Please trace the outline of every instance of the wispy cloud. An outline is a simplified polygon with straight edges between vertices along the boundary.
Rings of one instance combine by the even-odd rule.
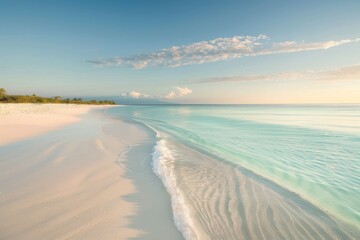
[[[314,79],[321,80],[333,81],[344,80],[360,80],[360,64],[357,65],[349,66],[327,71],[318,72],[313,74],[316,78]]]
[[[134,91],[129,92],[125,93],[122,93],[121,96],[126,98],[141,99],[172,99],[185,96],[191,94],[192,92],[192,90],[186,87],[174,87],[174,90],[170,91],[168,94],[161,96],[163,95],[151,95]]]
[[[334,41],[314,42],[307,43],[302,41],[300,42],[292,41],[278,42],[272,43],[267,35],[260,35],[258,36],[235,36],[231,38],[217,38],[209,41],[205,41],[179,46],[175,46],[157,51],[128,57],[101,58],[88,61],[98,66],[130,66],[136,69],[140,69],[152,66],[159,66],[176,67],[193,64],[200,64],[208,62],[212,62],[228,60],[250,56],[265,55],[279,53],[287,53],[317,50],[322,50],[345,44],[356,42],[360,42],[360,38],[354,39],[347,39]]]
[[[236,82],[252,81],[281,80],[302,80],[300,79],[309,80],[336,81],[347,80],[360,80],[360,64],[330,70],[322,71],[315,71],[293,72],[284,72],[275,74],[263,75],[249,75],[229,76],[210,78],[206,78],[195,80],[191,80],[188,82],[197,83],[213,83]]]

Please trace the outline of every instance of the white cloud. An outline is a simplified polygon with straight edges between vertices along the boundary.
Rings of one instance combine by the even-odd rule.
[[[317,78],[319,80],[335,81],[340,80],[360,80],[360,64],[356,65],[344,67],[332,70],[319,72],[314,74]]]
[[[174,87],[175,90],[171,91],[167,94],[163,96],[151,95],[142,93],[135,91],[124,93],[121,94],[122,97],[138,99],[172,99],[185,96],[191,94],[192,92],[192,90],[186,87]]]
[[[135,91],[130,91],[132,92],[122,93],[121,95],[122,97],[137,98],[135,99],[142,98],[151,98],[151,96],[147,94],[140,93]]]
[[[186,87],[175,87],[175,88],[177,91],[179,96],[185,96],[192,93],[192,90]]]
[[[353,80],[360,80],[360,64],[330,70],[322,71],[316,71],[294,72],[284,72],[275,74],[263,75],[248,75],[230,76],[210,78],[207,78],[196,80],[189,81],[195,83],[212,83],[235,82],[253,81],[276,80],[307,80],[330,81]]]
[[[176,97],[176,93],[173,91],[171,91],[171,92],[164,96],[163,98],[167,99],[171,99]]]
[[[115,66],[128,65],[136,69],[140,69],[152,66],[162,66],[175,67],[193,64],[200,64],[210,62],[222,61],[249,56],[253,56],[280,53],[287,53],[317,50],[323,50],[345,44],[356,42],[360,42],[360,38],[354,39],[348,39],[335,41],[313,42],[308,43],[304,42],[288,41],[283,42],[271,43],[269,39],[266,35],[260,35],[258,36],[235,36],[231,38],[217,38],[209,41],[205,41],[194,43],[188,45],[176,46],[145,54],[141,54],[130,57],[117,57],[106,59],[98,59],[88,61],[98,66]]]

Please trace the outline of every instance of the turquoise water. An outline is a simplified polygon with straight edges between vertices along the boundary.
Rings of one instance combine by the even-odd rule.
[[[166,140],[166,154],[170,154],[171,161],[160,163],[160,168],[156,166],[155,172],[161,177],[169,192],[176,202],[176,195],[184,194],[185,203],[188,193],[199,192],[201,187],[197,189],[179,185],[189,179],[191,174],[185,175],[183,173],[193,161],[207,157],[216,163],[224,163],[224,165],[216,165],[217,171],[232,171],[237,168],[250,173],[290,192],[328,214],[330,218],[347,224],[357,231],[360,226],[360,105],[339,105],[301,106],[283,105],[274,106],[244,105],[198,106],[181,105],[177,106],[123,106],[109,110],[112,114],[138,121],[150,127],[159,133],[159,143],[157,147],[165,147],[165,142],[160,142],[161,139]],[[178,216],[174,212],[178,227],[183,233],[187,231],[182,222],[196,219],[197,215],[193,212],[190,199],[189,206],[185,212],[187,216]],[[195,235],[190,229],[184,235],[187,239]],[[279,204],[283,209],[290,193],[281,199],[285,203]],[[206,224],[199,220],[199,227],[206,228]],[[196,166],[207,166],[204,160]],[[157,156],[165,152],[158,148]],[[241,194],[241,191],[236,193],[222,193],[225,194]],[[191,175],[200,174],[200,170]],[[319,230],[325,224],[319,224]],[[199,216],[204,214],[198,210]],[[233,222],[238,221],[231,216]],[[176,192],[170,189],[177,188]],[[169,178],[175,179],[168,182]],[[223,194],[217,191],[217,195]],[[201,198],[207,197],[203,194]]]

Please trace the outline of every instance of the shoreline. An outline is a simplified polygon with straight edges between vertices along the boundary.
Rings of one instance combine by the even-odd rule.
[[[289,237],[300,237],[306,234],[308,238],[319,239],[325,236],[329,239],[338,237],[342,239],[353,239],[360,232],[356,225],[328,212],[297,193],[270,179],[230,162],[218,157],[206,151],[197,148],[192,145],[177,139],[164,129],[147,125],[152,119],[147,121],[146,111],[136,110],[133,111],[144,117],[144,122],[140,120],[134,120],[152,130],[159,140],[166,139],[166,144],[160,144],[157,149],[161,159],[160,169],[156,172],[160,172],[160,177],[168,191],[179,198],[179,187],[182,192],[186,193],[186,197],[191,199],[179,200],[182,204],[180,208],[175,206],[174,213],[176,220],[180,220],[180,228],[191,240],[194,231],[187,230],[189,225],[201,230],[198,234],[204,239],[210,233],[221,239],[218,234],[224,230],[226,220],[230,223],[235,219],[234,224],[240,225],[235,229],[231,223],[226,233],[230,234],[233,230],[243,230],[243,233],[234,231],[237,240],[246,232],[245,236],[258,236],[260,230],[273,237],[285,235]],[[216,210],[217,206],[214,202],[226,206],[221,211],[219,218],[225,218],[220,223],[216,217],[210,217],[209,209]],[[231,203],[239,203],[231,206],[231,214],[227,213],[229,201],[220,198],[222,189],[227,189],[228,185],[232,186],[224,196],[231,196]],[[215,183],[222,187],[214,188],[214,182],[204,188],[208,178],[220,180]],[[189,205],[191,214],[191,224],[187,223],[188,217],[184,216],[188,212],[184,204]],[[206,190],[212,191],[213,195],[202,195]],[[212,226],[223,226],[216,232]],[[175,186],[172,182],[172,175],[176,175]],[[275,226],[269,226],[271,222],[275,221]],[[200,209],[204,204],[208,209]],[[277,233],[272,230],[279,229]],[[198,171],[194,168],[198,165]],[[264,216],[270,218],[265,220]],[[252,188],[257,190],[252,192]],[[202,202],[202,198],[207,200]],[[170,150],[171,154],[166,153]],[[291,224],[290,220],[295,222]],[[172,158],[176,158],[175,162]]]
[[[179,139],[173,138],[169,132],[128,116],[122,111],[121,106],[102,107],[61,105],[57,107],[36,104],[32,110],[26,105],[19,104],[15,106],[20,114],[13,113],[16,117],[21,116],[21,121],[27,121],[26,116],[37,116],[55,115],[58,119],[69,113],[75,121],[61,125],[53,125],[53,129],[38,133],[13,142],[0,145],[0,223],[0,239],[153,239],[205,239],[209,237],[216,239],[239,239],[248,238],[261,239],[264,235],[275,237],[302,237],[306,236],[310,239],[332,238],[353,239],[358,233],[356,226],[351,226],[318,207],[298,194],[252,171],[229,162]],[[29,123],[40,124],[32,119]]]
[[[294,192],[287,189],[282,186],[251,171],[228,162],[219,160],[185,145],[166,139],[166,144],[160,144],[166,138],[161,138],[158,150],[160,156],[160,177],[171,183],[164,182],[172,193],[178,197],[179,191],[187,193],[181,201],[180,209],[176,207],[179,223],[188,239],[202,239],[210,235],[215,239],[223,239],[221,232],[227,229],[226,234],[234,233],[233,239],[261,239],[263,235],[275,238],[280,236],[295,237],[301,238],[305,236],[309,239],[320,239],[322,236],[321,232],[329,239],[355,239],[359,232],[357,226],[332,215]],[[221,192],[223,188],[230,192],[233,203],[227,202],[215,194]],[[218,204],[225,208],[218,217],[211,217],[207,209],[216,209]],[[208,177],[219,180],[208,182],[202,172],[205,167],[207,173],[213,172]],[[234,218],[239,218],[233,223],[239,226],[233,229],[233,225],[225,226]],[[175,182],[168,177],[175,174],[179,176]],[[210,226],[223,226],[217,229],[211,230]],[[270,224],[274,219],[278,219],[280,223]],[[208,195],[201,195],[207,191],[213,191]],[[172,161],[172,155],[177,156],[181,155],[181,159],[175,157]],[[165,152],[161,154],[161,151],[171,151],[171,155]],[[218,184],[218,189],[212,186]],[[306,233],[300,231],[305,228]],[[292,221],[288,223],[285,218]],[[178,164],[179,161],[187,162]],[[187,211],[190,206],[191,212]],[[316,233],[312,236],[311,232]],[[227,213],[230,208],[233,209]],[[200,206],[204,206],[203,210]]]
[[[181,233],[177,231],[173,223],[169,197],[158,178],[151,171],[150,156],[153,146],[153,139],[151,134],[135,123],[133,124],[112,117],[102,108],[97,107],[74,115],[76,120],[55,126],[37,133],[0,145],[0,223],[0,239],[128,239],[149,239],[149,237],[161,237],[165,239],[182,239]],[[33,114],[25,105],[26,111],[21,114],[22,121],[26,120],[25,116]],[[60,106],[65,113],[76,106]],[[58,118],[62,116],[60,112],[54,114]],[[40,115],[44,116],[48,113],[43,110]],[[155,215],[158,221],[152,221]],[[17,104],[15,108],[23,108]]]

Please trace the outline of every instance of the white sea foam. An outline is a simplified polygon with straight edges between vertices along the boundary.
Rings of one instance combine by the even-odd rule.
[[[174,163],[175,159],[171,151],[168,147],[165,139],[159,139],[156,144],[153,151],[152,156],[152,167],[154,172],[162,181],[167,190],[171,197],[171,203],[173,211],[173,216],[175,224],[178,229],[183,235],[185,239],[198,239],[195,229],[191,226],[195,226],[194,225],[190,216],[190,211],[187,206],[184,195],[177,186],[176,177],[174,171]]]

